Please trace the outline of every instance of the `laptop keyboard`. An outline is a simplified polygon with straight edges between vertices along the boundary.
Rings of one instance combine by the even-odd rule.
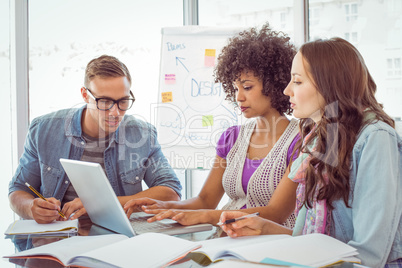
[[[152,232],[157,232],[164,229],[173,227],[169,224],[163,223],[157,221],[150,223],[146,221],[146,218],[130,218],[130,222],[133,228],[137,233]]]
[[[213,225],[207,224],[196,225],[190,226],[184,226],[171,219],[164,219],[160,221],[151,222],[151,223],[147,222],[147,219],[155,215],[156,214],[148,214],[144,212],[137,212],[130,215],[129,221],[133,229],[136,234],[141,234],[150,232],[163,233],[170,235],[176,235],[197,232],[211,230]]]

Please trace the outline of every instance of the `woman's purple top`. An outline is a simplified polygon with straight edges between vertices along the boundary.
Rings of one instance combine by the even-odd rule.
[[[233,146],[237,139],[241,128],[240,124],[239,126],[233,126],[228,128],[227,130],[223,132],[218,142],[216,151],[218,156],[222,158],[226,159],[227,155]],[[243,169],[242,180],[242,188],[247,195],[247,186],[252,175],[262,162],[264,158],[262,159],[252,160],[246,157]],[[289,147],[287,155],[287,159],[286,166],[288,166],[294,149],[295,145],[300,138],[300,134],[297,134],[292,142]],[[297,157],[296,152],[293,157],[294,161]]]

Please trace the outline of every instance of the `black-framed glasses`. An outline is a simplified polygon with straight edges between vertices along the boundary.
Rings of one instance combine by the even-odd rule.
[[[126,97],[118,100],[114,100],[109,98],[96,98],[90,90],[91,89],[85,88],[89,93],[90,96],[96,101],[97,107],[100,110],[105,111],[109,110],[117,103],[118,108],[123,111],[126,111],[131,108],[135,100],[135,98],[131,90],[130,92],[131,98]]]

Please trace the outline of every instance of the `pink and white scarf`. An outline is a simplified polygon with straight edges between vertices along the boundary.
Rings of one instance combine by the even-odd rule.
[[[297,194],[295,214],[298,215],[301,209],[306,209],[305,218],[303,228],[301,231],[301,234],[317,233],[324,233],[328,234],[327,227],[327,216],[328,212],[327,207],[326,200],[321,200],[317,201],[316,196],[317,198],[318,191],[322,184],[317,186],[314,197],[312,201],[312,208],[302,207],[303,202],[305,197],[305,183],[306,171],[312,157],[309,153],[300,152],[298,158],[293,162],[291,170],[289,177],[292,181],[299,183],[296,193]],[[317,139],[315,139],[312,144],[308,148],[311,153],[316,150]],[[304,145],[315,130],[315,126],[308,135],[304,138],[303,145]],[[328,181],[328,177],[325,172],[322,174],[325,181]],[[298,225],[297,222],[304,219],[296,219],[296,225]],[[305,213],[300,213],[301,215]]]

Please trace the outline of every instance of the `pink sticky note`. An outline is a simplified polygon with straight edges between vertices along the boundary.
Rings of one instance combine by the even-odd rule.
[[[175,84],[176,81],[175,74],[165,74],[165,84]]]
[[[215,57],[211,56],[205,56],[204,61],[204,65],[207,67],[213,67],[215,64]]]

